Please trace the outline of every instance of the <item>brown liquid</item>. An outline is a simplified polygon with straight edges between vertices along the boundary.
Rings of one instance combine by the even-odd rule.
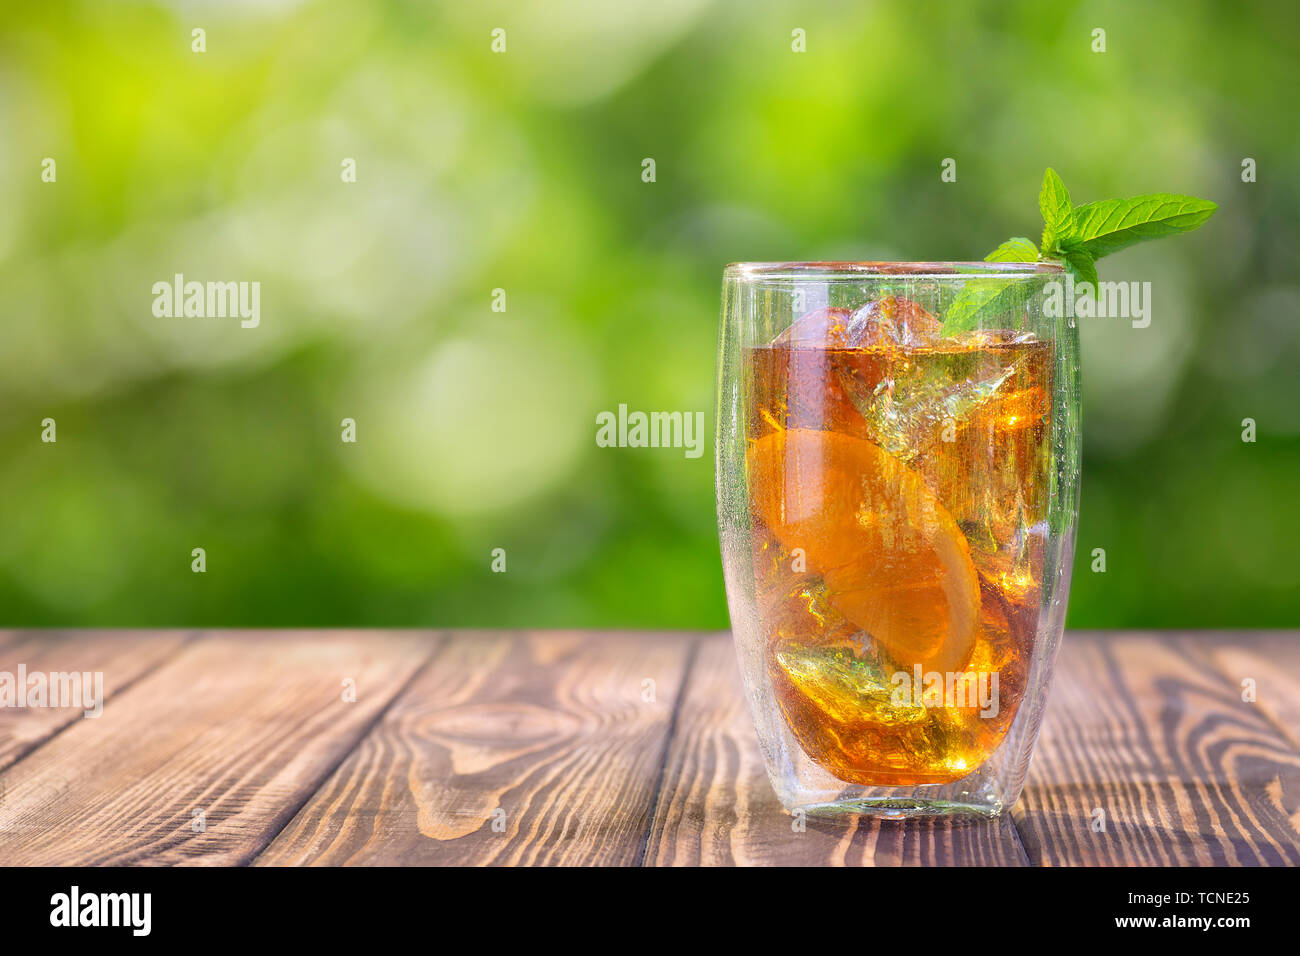
[[[767,639],[767,666],[784,719],[810,758],[843,781],[871,785],[944,783],[967,775],[993,753],[1010,726],[1024,689],[1039,613],[1049,499],[1051,352],[1047,342],[1011,342],[1008,334],[978,333],[965,344],[928,347],[815,348],[772,346],[747,350],[750,397],[747,459],[758,604]]]

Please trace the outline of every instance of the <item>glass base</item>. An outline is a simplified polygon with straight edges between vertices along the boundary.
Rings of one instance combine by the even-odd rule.
[[[967,820],[996,818],[1002,814],[1004,807],[1000,802],[981,804],[935,799],[882,796],[878,797],[860,796],[848,799],[797,806],[794,810],[802,810],[810,816],[840,820],[847,823],[852,816],[869,816],[885,820],[898,820],[941,817]]]

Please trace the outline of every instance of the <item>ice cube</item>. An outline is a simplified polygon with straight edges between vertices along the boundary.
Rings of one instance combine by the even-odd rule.
[[[941,324],[937,318],[913,300],[900,296],[889,295],[871,301],[856,310],[839,307],[824,307],[803,315],[775,339],[774,345],[792,347],[848,348],[869,348],[885,346],[917,346],[931,344],[938,340]]]
[[[939,338],[941,324],[935,316],[913,300],[900,296],[889,295],[872,301],[855,311],[848,322],[847,336],[854,347],[887,345],[913,347],[934,344]]]
[[[1020,367],[1020,358],[983,352],[967,352],[910,363],[904,362],[893,363],[884,377],[867,378],[858,367],[846,366],[840,369],[841,386],[866,421],[868,436],[886,450],[909,462],[942,437],[945,428],[965,424],[974,412],[1001,395],[1008,383],[1014,379]]]
[[[824,307],[805,314],[777,336],[773,343],[778,346],[797,347],[840,348],[849,346],[847,328],[853,312],[848,308]]]

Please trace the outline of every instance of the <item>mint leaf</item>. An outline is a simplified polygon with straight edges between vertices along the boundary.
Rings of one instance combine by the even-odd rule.
[[[1077,284],[1087,282],[1098,287],[1096,260],[1135,243],[1195,229],[1209,218],[1217,208],[1216,203],[1188,196],[1162,193],[1090,203],[1075,207],[1060,176],[1050,166],[1045,172],[1038,201],[1045,225],[1039,249],[1026,237],[1017,237],[1004,242],[985,259],[990,262],[1060,262]],[[995,276],[968,279],[945,314],[942,332],[947,335],[1021,319],[1031,283]]]
[[[1023,237],[1015,237],[1004,242],[984,259],[988,262],[1036,262],[1039,257],[1038,250],[1030,239]]]
[[[1066,239],[1061,252],[1061,259],[1066,269],[1074,278],[1076,284],[1083,282],[1091,283],[1095,294],[1098,290],[1098,277],[1094,257],[1078,239]]]
[[[1044,222],[1044,229],[1041,241],[1041,247],[1045,255],[1049,255],[1057,251],[1059,241],[1074,234],[1076,226],[1075,210],[1072,205],[1069,193],[1059,175],[1049,166],[1045,172],[1039,196],[1039,206]]]
[[[1159,193],[1124,199],[1102,200],[1077,207],[1074,211],[1075,227],[1072,236],[1095,260],[1139,242],[1189,231],[1204,223],[1218,207],[1215,203],[1189,196]]]
[[[1030,285],[1021,278],[968,278],[945,313],[941,335],[946,336],[975,329],[987,324],[996,327],[1013,327],[1014,323],[1006,321],[1003,317],[1012,316],[1018,320],[1023,312]]]

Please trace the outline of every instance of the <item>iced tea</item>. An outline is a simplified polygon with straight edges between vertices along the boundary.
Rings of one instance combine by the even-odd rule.
[[[940,338],[936,318],[908,299],[884,297],[857,309],[823,309],[805,316],[769,344],[744,350],[748,398],[746,463],[757,603],[764,630],[767,676],[788,729],[813,761],[842,781],[869,786],[947,783],[969,774],[993,753],[1011,725],[1025,688],[1039,620],[1050,499],[1052,346],[1026,333],[982,331]]]

